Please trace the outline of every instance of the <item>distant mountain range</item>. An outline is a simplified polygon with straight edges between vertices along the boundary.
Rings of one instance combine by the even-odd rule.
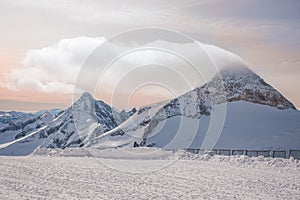
[[[55,116],[57,114],[62,111],[60,110],[62,109],[56,108],[49,110],[43,110],[33,113],[22,112],[14,111],[7,111],[9,112],[4,111],[0,111],[0,123],[9,123],[11,121],[20,119],[29,117],[36,116],[40,115],[46,112],[48,112]]]
[[[197,88],[169,101],[158,103],[129,111],[118,111],[102,101],[95,100],[89,93],[85,93],[70,107],[65,110],[55,113],[47,111],[36,115],[22,113],[14,116],[21,116],[6,122],[3,117],[0,132],[0,155],[26,155],[41,147],[50,148],[82,147],[111,148],[129,146],[153,146],[167,149],[188,148],[209,148],[214,147],[228,149],[275,149],[300,148],[300,113],[291,102],[261,78],[245,66],[229,66],[224,68],[209,81],[201,87]],[[211,120],[216,120],[212,117],[222,106],[227,109],[224,124],[220,119],[220,123],[211,127]],[[216,126],[221,126],[221,131],[219,135]]]

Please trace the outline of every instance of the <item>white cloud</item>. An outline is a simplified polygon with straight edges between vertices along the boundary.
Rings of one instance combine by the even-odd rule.
[[[26,55],[22,67],[13,69],[9,75],[9,81],[0,83],[0,86],[4,86],[10,89],[28,90],[32,90],[44,92],[56,92],[72,94],[74,91],[74,85],[80,68],[90,53],[98,46],[106,40],[102,37],[91,38],[89,37],[77,37],[69,39],[62,39],[56,44],[41,49],[29,50]],[[177,72],[177,76],[174,72],[174,79],[172,79],[170,72],[168,78],[164,76],[156,76],[160,71],[153,68],[144,73],[136,83],[142,84],[142,81],[151,81],[151,75],[157,79],[158,83],[161,80],[167,84],[163,79],[166,79],[173,84],[172,86],[176,88],[176,83],[181,92],[186,89],[178,80],[178,74],[187,77],[195,87],[199,82],[200,76],[196,75],[192,70],[188,71],[188,65],[176,56],[163,52],[148,50],[142,50],[126,55],[113,65],[106,75],[107,75],[103,80],[105,81],[104,85],[108,85],[105,90],[110,90],[116,87],[117,79],[121,77],[126,73],[136,67],[141,65],[145,65],[151,63],[167,64],[172,70]],[[234,62],[242,62],[241,58],[230,52],[208,44],[198,43],[208,53],[218,66],[225,65]],[[175,43],[164,41],[155,41],[145,44],[145,46],[163,46],[176,49],[182,49],[186,51],[188,56],[193,56],[194,52],[191,49],[191,44]],[[127,88],[135,87],[133,79],[140,75],[139,71],[132,74],[131,81]],[[113,45],[109,51],[113,51],[124,47]],[[121,87],[126,89],[126,83]],[[167,71],[161,70],[162,73],[168,73]]]
[[[35,90],[45,92],[54,92],[71,93],[75,90],[73,85],[81,66],[90,53],[100,44],[106,39],[102,38],[75,37],[77,38],[65,39],[60,40],[57,44],[40,49],[29,50],[23,62],[23,66],[18,68],[13,69],[9,75],[9,81],[1,84],[1,86],[5,86],[10,89],[24,89]]]

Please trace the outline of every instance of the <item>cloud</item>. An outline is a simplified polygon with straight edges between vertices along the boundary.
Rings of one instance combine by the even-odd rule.
[[[22,67],[14,68],[8,76],[10,80],[0,83],[0,86],[17,90],[34,90],[44,92],[51,92],[72,93],[74,90],[74,83],[81,66],[90,53],[100,44],[106,39],[98,37],[92,38],[83,36],[69,39],[62,39],[56,44],[40,49],[28,50],[24,59]]]
[[[63,39],[53,45],[39,49],[29,50],[24,59],[22,67],[14,68],[8,76],[9,80],[5,82],[1,82],[0,86],[16,90],[30,90],[48,93],[56,92],[70,94],[74,92],[74,85],[78,74],[84,62],[93,50],[105,41],[105,38],[101,37],[92,38],[83,36],[69,39]],[[161,82],[166,85],[178,89],[181,93],[189,89],[180,79],[187,78],[193,87],[199,84],[201,77],[196,74],[184,60],[175,55],[166,52],[154,50],[141,50],[125,55],[112,65],[103,80],[105,87],[107,93],[115,88],[124,74],[128,75],[123,81],[127,80],[122,87],[122,93],[131,92],[129,88],[134,88],[138,84],[143,84],[143,81],[152,81]],[[217,66],[225,65],[236,62],[242,62],[241,58],[232,53],[215,46],[197,42],[196,43],[205,50],[202,54],[205,58],[207,52]],[[152,46],[156,47],[161,46],[172,49],[182,49],[188,54],[185,56],[192,57],[196,55],[193,49],[193,43],[179,43],[159,40],[146,43],[140,47]],[[124,47],[113,44],[109,49],[112,53],[117,52]],[[151,67],[146,67],[142,70],[136,70],[139,66],[149,65],[150,63]],[[102,65],[97,62],[95,66]],[[156,63],[161,65],[154,66]],[[203,65],[207,65],[204,61]],[[165,74],[168,74],[167,79]],[[163,75],[156,75],[160,73]]]

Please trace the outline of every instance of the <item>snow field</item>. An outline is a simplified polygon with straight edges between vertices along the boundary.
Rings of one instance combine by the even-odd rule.
[[[299,161],[290,159],[250,158],[243,156],[228,157],[224,156],[203,156],[188,154],[178,159],[175,153],[172,164],[167,160],[109,159],[90,157],[39,156],[35,155],[23,157],[0,157],[0,193],[1,199],[300,199],[300,170]],[[154,171],[149,170],[163,165],[167,166],[162,169]],[[119,165],[122,170],[118,170],[108,167]]]

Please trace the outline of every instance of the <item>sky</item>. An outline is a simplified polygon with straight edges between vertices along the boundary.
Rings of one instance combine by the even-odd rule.
[[[299,86],[300,68],[300,2],[296,0],[263,0],[244,1],[236,0],[177,0],[147,1],[137,0],[115,1],[111,0],[107,1],[77,0],[70,1],[60,0],[41,1],[25,0],[0,0],[0,110],[34,111],[56,107],[64,108],[72,104],[72,97],[73,85],[82,64],[91,51],[108,38],[125,31],[145,27],[156,27],[175,30],[206,44],[210,44],[225,49],[238,55],[249,63],[251,69],[278,90],[300,109],[300,90]],[[142,89],[131,87],[130,95],[126,92],[130,106],[139,106],[175,96],[189,87],[178,87],[183,84],[178,83],[177,92],[161,84],[154,89],[146,84],[142,85]],[[135,58],[140,57],[133,54],[116,63],[115,70],[117,71],[128,62],[136,62]],[[141,59],[137,64],[146,64],[145,60],[151,63],[151,59],[162,61],[154,52],[148,51],[145,55],[147,59]],[[156,77],[157,69],[161,69],[164,74],[163,67],[153,66],[144,67],[147,74]],[[112,101],[108,94],[95,96],[106,101]],[[175,62],[176,58],[166,54],[162,58],[169,58],[169,64]],[[117,107],[127,107],[116,102]],[[113,75],[107,77],[116,77],[117,75],[111,72]],[[111,81],[114,78],[107,78],[107,82]],[[115,99],[123,99],[122,95]],[[102,88],[108,88],[105,84]],[[118,89],[124,92],[124,88]]]

